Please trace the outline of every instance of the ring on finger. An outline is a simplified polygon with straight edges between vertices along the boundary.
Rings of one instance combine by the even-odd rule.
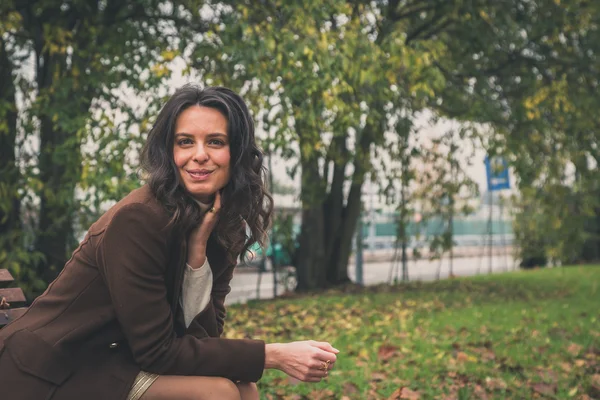
[[[324,362],[321,363],[321,367],[320,369],[324,371],[326,371],[328,368],[328,364]]]

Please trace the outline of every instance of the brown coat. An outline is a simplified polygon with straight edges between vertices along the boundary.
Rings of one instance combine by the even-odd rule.
[[[58,277],[32,305],[24,315],[0,331],[0,398],[8,400],[85,400],[125,399],[139,370],[166,375],[222,376],[232,380],[253,381],[260,379],[264,367],[265,347],[263,341],[219,339],[225,316],[224,300],[230,289],[229,285],[235,265],[227,265],[223,249],[210,239],[208,257],[214,278],[211,301],[186,330],[179,302],[187,249],[185,239],[168,226],[168,216],[146,186],[134,191],[114,206],[93,225]]]

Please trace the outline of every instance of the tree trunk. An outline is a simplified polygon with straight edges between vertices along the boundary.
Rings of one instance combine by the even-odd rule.
[[[326,259],[323,203],[317,200],[321,189],[319,183],[321,178],[318,169],[318,161],[315,157],[310,159],[301,161],[302,171],[302,222],[296,261],[298,276],[298,291],[305,291],[318,288],[323,288],[327,287],[326,272]]]
[[[0,203],[0,252],[5,251],[9,254],[14,251],[13,246],[18,245],[15,239],[19,228],[20,214],[20,200],[18,192],[20,185],[20,173],[16,163],[15,151],[16,147],[17,117],[17,111],[15,97],[15,89],[13,77],[13,66],[6,49],[5,42],[0,37],[0,121],[6,122],[0,125],[0,190],[2,194],[2,199]]]
[[[362,188],[369,161],[369,150],[372,136],[371,133],[371,127],[367,125],[358,139],[358,145],[356,151],[353,176],[347,203],[342,214],[341,228],[336,235],[339,239],[334,245],[327,267],[327,275],[329,283],[333,285],[343,284],[349,282],[348,271],[348,265],[352,247],[352,240],[355,233],[362,206]]]
[[[325,204],[326,259],[328,262],[326,270],[326,274],[328,283],[334,285],[349,281],[347,274],[347,263],[344,267],[339,268],[340,256],[344,234],[344,225],[346,217],[346,208],[344,204],[344,198],[343,187],[345,180],[345,173],[346,165],[345,158],[348,152],[346,145],[346,137],[342,135],[335,138],[333,143],[334,147],[332,150],[334,163],[334,169],[330,191]],[[345,272],[344,276],[338,276],[338,269],[341,269]]]
[[[39,194],[40,200],[39,229],[35,247],[44,255],[44,261],[39,268],[39,276],[47,283],[51,282],[58,274],[68,259],[68,253],[75,242],[73,235],[73,214],[75,203],[75,188],[81,174],[81,159],[80,146],[76,128],[67,133],[60,123],[60,118],[68,118],[70,123],[80,109],[74,105],[73,115],[50,115],[43,110],[40,115],[40,137],[39,176],[43,186]],[[65,58],[60,55],[51,55],[47,52],[37,53],[39,69],[37,78],[41,101],[47,102],[49,110],[54,102],[61,101],[73,101],[73,98],[65,99],[55,97],[49,89],[55,86],[54,79],[64,77],[66,66]]]
[[[328,280],[330,284],[335,285],[344,284],[350,282],[348,274],[348,266],[352,248],[352,242],[356,229],[358,220],[361,210],[361,195],[363,182],[352,183],[348,199],[347,204],[344,210],[342,223],[337,235],[338,240],[335,247],[332,252],[332,257],[328,265]]]

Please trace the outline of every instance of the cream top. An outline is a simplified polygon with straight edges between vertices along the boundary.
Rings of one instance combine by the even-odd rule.
[[[180,301],[183,311],[186,327],[188,327],[196,315],[206,308],[210,301],[213,282],[213,275],[207,257],[204,263],[200,268],[193,268],[188,264],[186,264],[182,286],[182,294]],[[213,205],[203,203],[196,200],[196,201],[204,213]]]

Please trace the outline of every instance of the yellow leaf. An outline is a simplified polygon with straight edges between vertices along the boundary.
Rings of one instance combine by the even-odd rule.
[[[166,61],[171,61],[175,58],[177,54],[175,51],[170,50],[166,50],[161,53],[161,57]]]

